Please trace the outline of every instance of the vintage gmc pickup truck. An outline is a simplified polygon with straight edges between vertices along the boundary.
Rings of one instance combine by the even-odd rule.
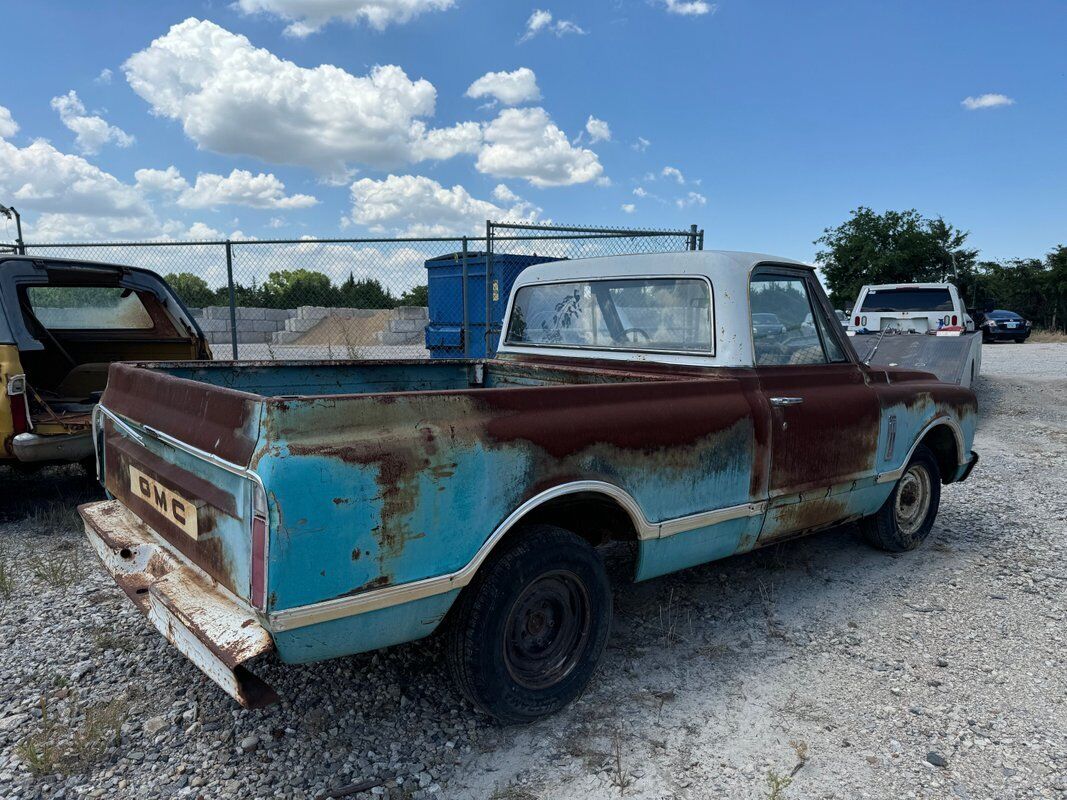
[[[528,268],[512,290],[498,357],[488,361],[115,364],[94,421],[99,473],[111,499],[81,507],[88,537],[119,585],[171,642],[244,706],[257,707],[277,697],[245,664],[271,649],[285,663],[322,660],[414,640],[443,628],[450,671],[473,704],[503,721],[527,721],[557,710],[581,692],[601,656],[611,627],[612,594],[599,547],[611,542],[631,542],[631,578],[643,580],[849,521],[856,521],[872,543],[891,551],[910,550],[927,537],[937,512],[942,484],[965,480],[978,458],[971,448],[977,414],[974,393],[923,373],[859,364],[811,268],[783,259],[743,253],[691,252],[555,262]],[[775,314],[782,324],[753,333],[754,314]]]

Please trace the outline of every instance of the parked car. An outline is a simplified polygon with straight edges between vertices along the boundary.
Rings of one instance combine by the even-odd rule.
[[[195,320],[162,278],[147,270],[115,265],[31,256],[0,255],[0,373],[6,390],[0,404],[0,463],[26,468],[51,463],[76,462],[93,458],[90,415],[106,384],[108,366],[115,361],[156,359],[173,360],[210,358],[209,348]]]
[[[943,485],[965,480],[978,460],[972,449],[977,410],[974,393],[917,370],[864,366],[841,330],[811,267],[766,256],[706,251],[587,259],[528,266],[515,281],[495,359],[258,364],[214,363],[114,364],[95,421],[100,475],[112,499],[80,507],[90,542],[115,580],[165,637],[243,705],[255,708],[277,696],[250,668],[251,659],[273,649],[283,662],[310,662],[380,648],[443,632],[447,664],[459,688],[479,708],[505,722],[525,722],[558,710],[583,691],[604,651],[611,627],[612,595],[601,549],[616,542],[633,555],[628,575],[637,582],[854,520],[874,545],[895,552],[916,548],[932,530]],[[800,327],[810,311],[813,340],[753,336],[754,309]]]
[[[777,336],[783,336],[786,332],[786,327],[781,322],[777,315],[773,313],[752,313],[752,323],[753,335],[758,338],[762,337]]]
[[[1012,341],[1019,343],[1025,342],[1032,332],[1031,322],[1015,312],[1004,310],[992,310],[985,312],[976,312],[976,318],[978,327],[981,332],[983,342]]]

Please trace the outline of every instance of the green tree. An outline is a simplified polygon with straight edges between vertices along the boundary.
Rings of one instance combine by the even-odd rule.
[[[977,266],[970,300],[976,308],[993,307],[1012,310],[1031,320],[1036,326],[1063,330],[1067,324],[1067,247],[1061,245],[1048,253],[1044,259],[1014,259],[1001,262],[983,260]]]
[[[174,291],[187,306],[197,308],[216,304],[216,292],[210,289],[207,283],[200,277],[187,272],[169,273],[163,277]]]
[[[404,306],[428,306],[428,285],[420,285],[411,288],[402,294],[399,300],[399,305]]]
[[[338,291],[331,283],[328,277],[322,273],[302,268],[271,272],[261,289],[262,305],[271,308],[294,308],[301,305],[337,306]]]
[[[815,257],[820,263],[835,307],[851,306],[864,284],[952,281],[956,274],[962,289],[967,289],[973,281],[977,251],[964,247],[968,233],[955,228],[940,218],[927,219],[914,209],[901,212],[893,211],[878,214],[866,207],[860,207],[843,223],[827,230],[814,243],[821,246]]]
[[[392,308],[397,305],[397,299],[378,281],[374,279],[362,279],[358,281],[354,279],[354,275],[350,273],[349,277],[342,283],[338,290],[338,305],[345,307],[373,309],[383,309]]]

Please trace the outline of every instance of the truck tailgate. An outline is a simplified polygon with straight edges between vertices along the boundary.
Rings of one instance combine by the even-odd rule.
[[[108,385],[99,407],[97,446],[102,456],[102,480],[109,494],[148,526],[171,547],[236,596],[248,601],[251,589],[251,523],[254,494],[260,490],[253,473],[246,470],[258,436],[260,397],[124,364],[114,364],[110,369]]]

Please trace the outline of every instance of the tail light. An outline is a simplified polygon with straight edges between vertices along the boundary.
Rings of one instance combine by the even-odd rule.
[[[865,315],[861,317],[861,322],[863,326],[866,326],[868,321],[866,316]]]
[[[266,498],[262,487],[257,484],[253,492],[253,513],[251,527],[251,561],[250,600],[253,606],[262,611],[266,609],[268,538],[269,534],[267,516]]]
[[[860,317],[857,315],[855,318],[854,323],[855,327],[859,327],[861,323],[860,321]]]
[[[952,315],[951,318],[951,325],[956,326],[958,323],[958,319],[957,315]]]
[[[6,389],[10,401],[13,429],[13,434],[25,433],[32,429],[32,423],[29,414],[27,388],[25,375],[21,374],[10,377]]]

